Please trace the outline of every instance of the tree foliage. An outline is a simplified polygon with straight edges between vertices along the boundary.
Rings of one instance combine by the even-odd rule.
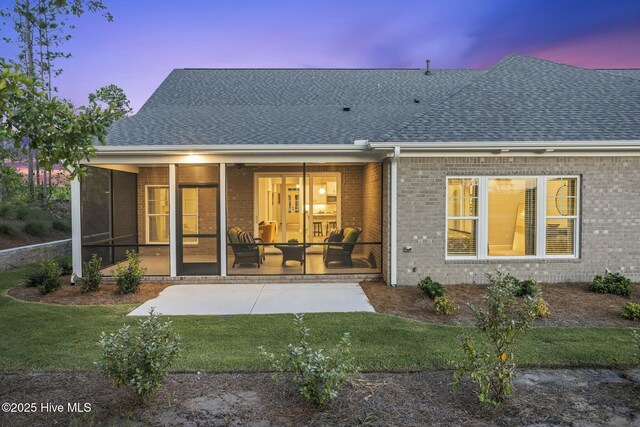
[[[99,102],[103,103],[105,107],[112,111],[112,119],[115,121],[127,117],[132,112],[132,108],[130,107],[130,103],[123,89],[122,89],[114,84],[110,84],[97,90],[96,92],[89,95],[89,100],[92,102]]]
[[[40,83],[22,73],[19,65],[9,63],[0,58],[0,137],[4,143],[5,150],[11,148],[25,152],[35,150],[38,164],[50,170],[54,164],[59,164],[74,176],[83,171],[81,162],[91,157],[95,152],[94,139],[104,144],[108,127],[120,113],[113,110],[111,105],[105,109],[94,100],[87,105],[76,108],[70,101],[54,97],[48,98],[44,92]]]

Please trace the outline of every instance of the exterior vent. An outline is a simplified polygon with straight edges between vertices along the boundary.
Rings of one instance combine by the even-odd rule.
[[[351,111],[350,110],[350,107],[344,107],[343,106],[342,111],[347,112]]]
[[[426,68],[425,75],[429,75],[431,74],[430,67],[430,59],[427,59],[426,62]]]

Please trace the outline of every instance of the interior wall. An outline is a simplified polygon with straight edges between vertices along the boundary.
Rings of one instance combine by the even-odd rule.
[[[363,166],[362,179],[363,218],[362,225],[363,229],[362,236],[359,240],[369,242],[379,242],[382,238],[382,212],[381,207],[382,187],[382,163],[368,163]],[[377,267],[382,265],[382,249],[379,245],[363,247],[370,260],[374,260]]]

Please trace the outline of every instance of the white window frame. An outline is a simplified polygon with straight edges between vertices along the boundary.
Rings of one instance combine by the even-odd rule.
[[[166,214],[153,214],[149,213],[149,208],[148,204],[149,200],[149,188],[167,188],[167,191],[169,191],[169,185],[145,185],[145,235],[147,244],[168,245],[170,242],[170,235],[168,234],[166,242],[158,241],[151,241],[150,237],[149,228],[149,218],[152,216],[156,217],[165,216],[170,219],[170,211]],[[167,231],[169,234],[170,232],[168,229]]]
[[[581,205],[581,177],[577,175],[566,174],[566,175],[498,175],[484,176],[472,175],[468,176],[454,175],[446,177],[445,202],[445,260],[494,260],[498,261],[507,260],[563,259],[575,259],[580,257],[580,243],[579,239],[580,233]],[[537,201],[536,214],[536,254],[519,256],[488,256],[488,185],[489,179],[497,179],[536,179],[537,183],[536,197]],[[478,179],[478,198],[476,255],[463,256],[459,255],[449,256],[448,251],[448,219],[474,219],[470,217],[460,217],[448,218],[449,179]],[[571,216],[557,217],[567,219],[574,219],[574,246],[573,254],[567,255],[546,255],[546,225],[547,219],[556,219],[555,215],[547,217],[546,208],[547,199],[546,195],[547,179],[570,178],[576,179],[577,190],[576,199],[576,214]]]

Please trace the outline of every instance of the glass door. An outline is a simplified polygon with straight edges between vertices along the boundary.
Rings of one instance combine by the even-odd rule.
[[[217,185],[182,185],[178,185],[177,228],[178,234],[177,251],[178,275],[217,275],[220,271],[218,257],[220,248],[218,231],[219,225],[219,189]]]

